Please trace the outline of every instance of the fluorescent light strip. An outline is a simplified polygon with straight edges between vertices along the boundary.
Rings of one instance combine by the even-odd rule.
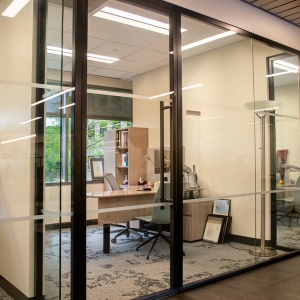
[[[228,31],[209,37],[192,43],[182,47],[182,51],[184,51],[188,49],[202,45],[216,40],[230,36],[236,34],[236,32],[232,31]]]
[[[187,90],[193,88],[199,87],[203,85],[201,84],[196,84],[194,85],[193,85],[182,88],[182,90]]]
[[[58,108],[61,109],[62,109],[76,105],[74,104],[76,103],[72,103],[61,107]]]
[[[280,60],[276,60],[273,62],[275,67],[280,68],[282,68],[284,70],[293,70],[297,72],[299,71],[299,66],[293,64]]]
[[[286,72],[281,72],[268,75],[264,76],[267,77],[273,77],[287,74],[291,73],[295,73],[295,71],[284,71]]]
[[[205,120],[219,118],[223,117],[221,116],[215,116],[215,117],[201,118],[199,119],[200,121]]]
[[[26,121],[25,121],[19,124],[24,124],[35,121],[36,120],[43,118],[41,117],[36,117],[36,118]]]
[[[75,87],[68,89],[64,91],[58,93],[46,98],[32,104],[29,106],[35,106],[39,104],[47,101],[56,97],[67,93],[75,90]]]
[[[93,15],[94,16],[108,20],[112,21],[117,22],[131,26],[140,28],[159,33],[166,35],[169,35],[169,24],[161,22],[151,19],[130,13],[109,7],[106,6]],[[186,29],[181,28],[181,32],[185,32]]]
[[[36,137],[36,134],[28,136],[18,138],[5,141],[1,142],[1,144],[5,144],[14,142],[27,139]]]
[[[93,61],[101,62],[110,64],[114,62],[119,60],[118,58],[114,58],[100,55],[88,53],[87,55],[87,59]],[[58,55],[61,55],[65,56],[72,57],[72,50],[67,49],[63,48],[64,49],[57,47],[51,46],[47,46],[47,53]]]
[[[19,12],[30,0],[14,0],[7,8],[2,14],[2,16],[4,16],[12,18],[16,16]]]

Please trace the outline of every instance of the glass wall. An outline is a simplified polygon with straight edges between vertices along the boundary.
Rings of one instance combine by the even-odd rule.
[[[0,291],[1,297],[9,299],[26,297],[31,298],[35,296],[47,299],[61,299],[61,289],[66,294],[70,294],[70,235],[62,230],[61,223],[70,224],[71,209],[70,204],[71,193],[70,188],[70,150],[71,141],[69,129],[72,118],[72,86],[63,87],[63,68],[72,61],[72,54],[64,49],[71,49],[72,12],[62,6],[62,1],[50,1],[46,6],[44,1],[24,1],[17,4],[12,1],[6,0],[0,3],[0,34],[2,42],[0,61],[1,68],[0,77],[1,112],[0,139],[0,207],[1,253],[0,266],[1,284]],[[69,75],[73,74],[72,69],[68,67]],[[64,258],[61,253],[69,253]]]
[[[186,17],[182,17],[182,26],[188,29],[182,33],[182,69],[183,87],[199,85],[194,89],[183,90],[183,106],[184,176],[194,191],[185,194],[183,214],[183,236],[186,255],[184,259],[184,283],[189,283],[252,265],[297,249],[296,236],[298,232],[297,225],[297,174],[290,172],[298,172],[297,149],[299,110],[298,58],[282,50],[274,48],[242,36],[233,31],[220,28]],[[287,152],[295,162],[291,164]]]
[[[300,181],[299,132],[299,58],[292,54],[219,27],[185,16],[181,18],[182,74],[172,74],[178,68],[175,64],[172,31],[176,27],[172,15],[151,4],[133,5],[134,1],[94,1],[88,1],[87,101],[86,128],[86,203],[86,256],[78,258],[86,263],[86,299],[132,299],[169,291],[176,274],[171,274],[173,254],[174,241],[181,240],[181,232],[173,232],[172,214],[175,210],[172,200],[183,201],[183,284],[189,284],[243,268],[299,249],[298,201]],[[0,233],[1,246],[0,267],[0,298],[20,298],[70,299],[72,279],[72,209],[73,201],[71,187],[74,176],[74,114],[75,110],[73,78],[73,1],[53,0],[45,1],[31,0],[13,13],[10,5],[13,0],[2,0],[0,4],[0,34],[1,38],[0,63]],[[173,149],[175,133],[181,130],[180,120],[175,126],[172,122],[172,110],[180,107],[182,101],[183,160],[182,195],[172,194],[175,157]],[[182,76],[182,99],[174,95]]]

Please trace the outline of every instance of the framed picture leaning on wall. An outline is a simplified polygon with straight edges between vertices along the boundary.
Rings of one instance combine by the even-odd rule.
[[[90,158],[90,164],[91,174],[92,180],[104,180],[104,158]]]

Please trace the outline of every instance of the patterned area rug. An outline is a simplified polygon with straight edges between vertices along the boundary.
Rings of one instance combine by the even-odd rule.
[[[0,300],[15,300],[9,296],[1,287],[0,289]]]
[[[116,244],[111,244],[111,254],[102,254],[102,228],[95,226],[88,226],[87,231],[87,299],[93,300],[98,299],[133,299],[169,288],[169,269],[170,247],[162,240],[158,242],[147,261],[146,256],[151,245],[147,245],[136,251],[139,242],[124,238],[118,239]],[[234,243],[226,244],[214,244],[200,241],[191,243],[184,243],[184,284],[192,282],[246,266],[255,264],[255,261],[262,261],[249,254],[249,246]],[[58,290],[59,282],[58,278],[59,242],[58,231],[48,231],[46,237],[45,270],[47,274],[45,283],[46,299],[51,300],[58,299]],[[70,299],[70,233],[67,229],[62,232],[62,283],[62,299]]]
[[[293,218],[290,226],[289,228],[289,224],[290,218],[286,217],[277,222],[277,243],[279,246],[283,246],[288,247],[294,249],[300,249],[300,218],[297,222],[297,218]]]

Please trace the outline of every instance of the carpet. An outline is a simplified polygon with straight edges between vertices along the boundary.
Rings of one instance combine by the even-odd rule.
[[[87,253],[86,257],[87,267],[87,299],[93,300],[98,299],[104,300],[119,299],[132,299],[151,294],[169,288],[169,268],[170,248],[163,240],[159,241],[150,256],[149,260],[145,259],[151,244],[143,247],[136,251],[139,242],[125,238],[119,238],[116,244],[111,244],[111,254],[102,254],[102,228],[97,226],[87,226]],[[234,243],[216,244],[200,241],[191,243],[184,243],[184,284],[189,283],[250,265],[266,258],[256,258],[248,253],[249,246]],[[59,236],[57,231],[48,231],[45,240],[45,282],[46,300],[53,300],[58,299],[58,290],[59,282],[58,278],[59,242]],[[63,230],[61,239],[62,267],[62,294],[61,299],[70,299],[70,234],[69,230]],[[280,250],[278,254],[285,253]]]

